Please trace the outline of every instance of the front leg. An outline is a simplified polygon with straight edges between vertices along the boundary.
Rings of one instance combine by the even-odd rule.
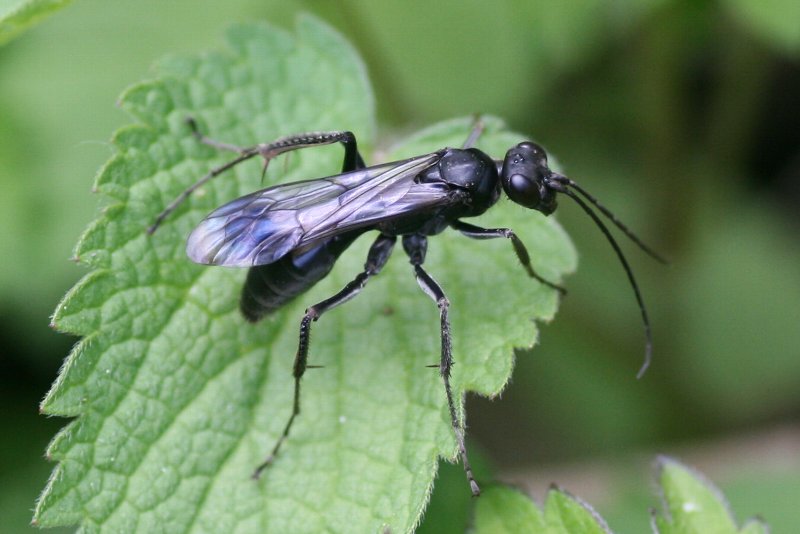
[[[481,239],[506,238],[511,240],[515,252],[520,262],[525,269],[529,276],[535,279],[541,283],[557,291],[562,295],[566,295],[567,292],[565,288],[549,281],[536,273],[531,264],[529,253],[523,243],[511,229],[505,228],[498,228],[488,229],[480,227],[458,220],[451,222],[451,227],[459,231],[468,237],[475,239]]]

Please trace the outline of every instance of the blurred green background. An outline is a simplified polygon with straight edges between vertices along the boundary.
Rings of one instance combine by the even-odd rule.
[[[553,323],[543,328],[539,347],[520,353],[513,381],[500,400],[468,399],[471,446],[486,470],[529,489],[540,500],[551,481],[591,502],[618,532],[646,532],[649,507],[658,504],[651,492],[649,465],[655,453],[670,453],[706,472],[726,492],[739,519],[761,513],[777,532],[795,532],[800,521],[800,245],[800,4],[794,0],[747,1],[583,0],[573,2],[448,0],[414,6],[404,1],[373,2],[156,0],[118,1],[78,0],[0,48],[0,315],[0,532],[27,532],[35,498],[53,467],[41,457],[48,441],[66,421],[38,416],[37,407],[74,340],[50,331],[47,319],[62,295],[85,271],[68,261],[79,234],[98,212],[98,198],[90,193],[93,174],[111,154],[110,133],[131,120],[113,104],[124,88],[151,75],[148,66],[161,56],[221,48],[223,31],[233,22],[262,19],[290,27],[297,11],[313,12],[343,32],[362,53],[377,93],[380,144],[436,120],[478,112],[495,114],[554,153],[566,173],[592,192],[673,263],[664,268],[624,243],[649,305],[656,343],[653,366],[642,380],[634,379],[644,349],[638,311],[623,272],[606,242],[586,217],[564,201],[558,215],[582,254],[579,272],[566,281],[570,291]],[[470,503],[459,467],[445,466],[422,530],[430,532],[463,531]],[[492,291],[490,280],[474,291]]]

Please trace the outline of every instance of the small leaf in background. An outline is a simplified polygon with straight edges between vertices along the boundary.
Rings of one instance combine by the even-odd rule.
[[[567,534],[579,532],[589,534],[607,534],[611,532],[602,517],[587,503],[558,488],[553,488],[548,492],[545,504],[545,515],[549,532]]]
[[[739,529],[724,497],[714,485],[700,474],[670,458],[660,457],[657,464],[658,483],[661,489],[663,512],[653,517],[653,530],[660,534],[728,534],[745,533],[749,534],[768,533],[768,527],[759,520],[751,520]]]
[[[412,530],[425,508],[439,457],[455,458],[455,447],[440,377],[426,365],[439,362],[439,311],[417,287],[411,270],[400,252],[356,300],[328,314],[314,327],[310,364],[324,366],[304,377],[303,411],[277,461],[255,483],[248,477],[281,433],[291,408],[291,371],[302,309],[336,292],[362,269],[369,239],[357,243],[319,286],[256,326],[245,323],[237,308],[244,270],[197,266],[184,257],[185,237],[204,215],[228,200],[262,187],[260,162],[242,165],[195,193],[150,237],[144,231],[164,206],[209,169],[231,157],[196,143],[184,122],[191,114],[210,137],[243,145],[304,131],[346,129],[355,131],[368,158],[373,129],[373,98],[360,58],[340,36],[315,19],[301,17],[293,34],[262,25],[239,26],[229,31],[229,52],[167,59],[158,66],[156,80],[137,85],[122,95],[121,106],[140,122],[117,131],[113,140],[117,153],[100,172],[96,187],[109,201],[103,215],[83,235],[75,255],[93,270],[69,292],[53,316],[59,330],[83,336],[41,407],[47,414],[78,417],[54,439],[47,453],[59,463],[36,508],[36,522],[43,526],[79,524],[88,529],[187,532],[203,531],[356,532]],[[537,337],[533,319],[551,319],[558,303],[556,293],[528,279],[505,239],[479,243],[450,231],[431,240],[426,267],[449,295],[456,364],[452,381],[457,399],[467,390],[496,395],[509,379],[515,346],[531,346]],[[476,223],[515,228],[531,250],[541,274],[555,280],[575,267],[575,251],[556,222],[504,201]],[[333,145],[295,153],[271,165],[264,185],[332,175],[341,164],[341,148]],[[431,126],[394,150],[394,157],[461,145],[472,125],[471,118]],[[486,130],[478,145],[498,157],[521,137],[506,131],[500,121],[486,117]]]
[[[475,521],[474,526],[476,534],[487,534],[544,532],[545,524],[544,516],[531,498],[517,490],[503,486],[492,486],[486,489],[475,505]]]
[[[580,533],[585,534],[607,534],[611,532],[603,519],[588,504],[560,489],[554,488],[548,491],[543,513],[539,508],[528,496],[512,488],[501,486],[491,486],[478,501],[475,510],[475,534],[529,534],[533,533],[562,534]]]
[[[10,40],[23,31],[36,23],[53,12],[69,4],[72,0],[3,0],[0,3],[0,45]]]
[[[520,491],[504,486],[495,485],[487,488],[475,505],[474,526],[475,534],[497,534],[536,533],[557,534],[589,533],[608,534],[612,531],[605,521],[589,504],[561,489],[554,487],[548,491],[543,511],[526,495]],[[657,462],[658,480],[662,495],[663,514],[651,516],[652,531],[658,534],[767,534],[770,530],[763,521],[755,519],[747,520],[742,528],[738,529],[724,497],[715,486],[698,473],[669,458],[659,457]]]

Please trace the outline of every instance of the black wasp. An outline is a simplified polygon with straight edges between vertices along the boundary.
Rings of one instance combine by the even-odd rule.
[[[480,492],[471,470],[464,441],[464,428],[458,418],[450,384],[450,375],[453,362],[448,314],[449,302],[442,288],[423,268],[428,238],[450,227],[473,239],[508,238],[527,275],[564,294],[564,289],[535,273],[525,246],[512,230],[505,228],[482,228],[461,220],[480,215],[497,202],[502,190],[513,202],[548,215],[556,209],[558,192],[571,198],[587,213],[607,238],[622,263],[638,302],[646,334],[646,355],[641,372],[649,365],[652,344],[649,321],[634,275],[612,234],[589,204],[595,207],[648,254],[663,262],[606,208],[574,181],[549,169],[545,150],[531,142],[522,142],[508,150],[502,162],[471,146],[481,131],[478,123],[462,149],[447,148],[413,158],[367,167],[358,151],[355,135],[347,131],[303,133],[245,148],[214,141],[200,134],[195,121],[187,120],[195,137],[206,145],[239,153],[238,157],[214,169],[188,188],[160,214],[148,231],[151,235],[169,214],[194,191],[213,178],[248,159],[261,155],[266,164],[281,154],[298,149],[340,142],[345,149],[341,175],[278,185],[241,197],[213,211],[194,229],[187,241],[187,254],[195,263],[249,268],[239,307],[247,320],[255,323],[313,286],[328,274],[339,256],[363,233],[376,229],[379,234],[369,250],[364,270],[335,295],[309,307],[301,320],[298,347],[293,369],[295,382],[293,409],[282,434],[267,458],[253,473],[256,478],[274,459],[300,412],[300,381],[307,367],[311,323],[319,319],[324,313],[355,297],[387,262],[399,236],[421,289],[438,304],[441,322],[441,351],[439,372],[443,380],[454,433],[471,491],[476,497]]]

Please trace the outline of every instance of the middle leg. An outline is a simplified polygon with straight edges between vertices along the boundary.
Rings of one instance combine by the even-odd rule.
[[[288,438],[291,428],[296,418],[300,413],[300,392],[301,380],[307,368],[311,367],[307,363],[311,329],[311,323],[316,321],[326,312],[350,300],[358,295],[371,277],[378,274],[388,260],[396,240],[395,236],[380,234],[370,249],[364,270],[336,294],[308,308],[301,322],[297,353],[293,368],[293,375],[295,380],[292,412],[281,435],[275,444],[270,454],[255,470],[252,477],[258,479],[262,471],[272,463],[284,441]]]
[[[458,415],[450,381],[452,365],[453,365],[451,335],[448,311],[450,303],[441,287],[422,267],[427,249],[427,237],[419,235],[405,235],[403,239],[403,246],[410,259],[418,283],[424,292],[437,304],[440,314],[441,342],[441,352],[439,368],[440,375],[443,379],[451,422],[466,475],[473,496],[480,496],[480,489],[474,477],[468,458],[465,442],[465,432],[463,424]]]

